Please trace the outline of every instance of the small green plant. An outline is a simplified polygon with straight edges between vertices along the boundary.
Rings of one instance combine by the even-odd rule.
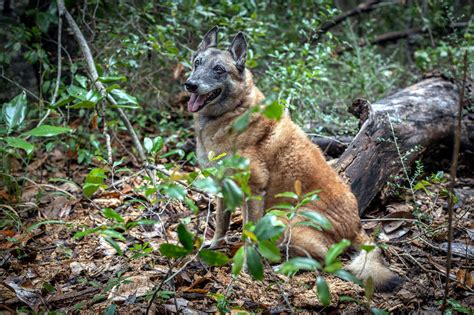
[[[141,225],[151,225],[156,224],[156,221],[147,219],[131,220],[126,221],[119,213],[110,208],[106,208],[101,211],[103,216],[111,221],[111,224],[107,224],[92,228],[88,228],[82,231],[78,231],[73,235],[73,239],[80,239],[91,234],[97,234],[113,247],[119,255],[123,255],[122,249],[117,241],[126,241],[125,235],[129,230]],[[150,252],[147,246],[141,244],[141,252],[137,254],[147,254]],[[136,253],[138,247],[134,246],[134,250]]]

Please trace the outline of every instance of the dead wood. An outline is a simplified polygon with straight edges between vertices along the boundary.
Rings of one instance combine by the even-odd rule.
[[[348,180],[359,203],[359,211],[363,212],[392,176],[401,174],[405,177],[410,173],[409,169],[413,162],[421,157],[423,153],[441,143],[452,144],[455,127],[455,120],[459,98],[459,87],[454,83],[442,77],[436,77],[423,80],[413,85],[368,106],[369,110],[368,118],[363,124],[359,132],[335,165],[337,169]],[[467,117],[463,122],[463,129],[462,138],[464,145],[470,148],[474,148],[473,117]]]
[[[311,139],[313,143],[317,144],[321,149],[325,155],[330,157],[335,158],[339,157],[347,148],[350,142],[352,141],[353,137],[349,136],[325,137],[327,136],[313,136]]]

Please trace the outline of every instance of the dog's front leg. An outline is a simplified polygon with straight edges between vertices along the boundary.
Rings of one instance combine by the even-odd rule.
[[[231,216],[231,211],[226,211],[223,199],[218,197],[216,207],[216,213],[215,232],[212,240],[210,246],[211,248],[215,248],[224,243],[226,233],[229,227]]]
[[[242,210],[243,214],[243,223],[244,225],[251,221],[255,223],[262,218],[264,214],[265,200],[265,193],[269,178],[269,173],[264,162],[258,158],[258,152],[254,151],[248,151],[241,154],[244,156],[248,156],[250,161],[250,175],[249,184],[253,196],[259,199],[252,198],[245,203]]]
[[[243,223],[244,225],[251,221],[255,223],[259,221],[263,215],[264,209],[264,193],[262,192],[254,196],[259,198],[257,199],[251,199],[247,201],[244,205],[243,210]]]

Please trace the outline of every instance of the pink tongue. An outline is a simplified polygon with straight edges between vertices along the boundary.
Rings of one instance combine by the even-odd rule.
[[[188,102],[188,110],[191,112],[197,112],[203,105],[205,100],[205,96],[203,95],[197,95],[196,93],[192,93],[190,98]]]

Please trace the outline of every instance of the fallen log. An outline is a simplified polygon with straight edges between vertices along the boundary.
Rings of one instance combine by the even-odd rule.
[[[360,115],[367,117],[359,132],[339,159],[335,166],[338,171],[350,184],[352,189],[358,200],[360,214],[364,211],[389,180],[391,176],[401,174],[405,177],[410,172],[409,167],[428,150],[435,147],[441,143],[452,144],[454,131],[455,120],[459,99],[459,87],[454,83],[441,77],[436,77],[423,80],[413,85],[372,104],[367,103],[368,113]],[[474,148],[473,117],[467,117],[463,122],[463,131],[462,140],[465,147]],[[362,108],[360,101],[357,107]]]
[[[353,137],[349,136],[328,137],[326,136],[312,136],[311,138],[312,142],[318,145],[323,152],[326,157],[335,158],[340,157],[347,148],[350,142],[352,141]]]

